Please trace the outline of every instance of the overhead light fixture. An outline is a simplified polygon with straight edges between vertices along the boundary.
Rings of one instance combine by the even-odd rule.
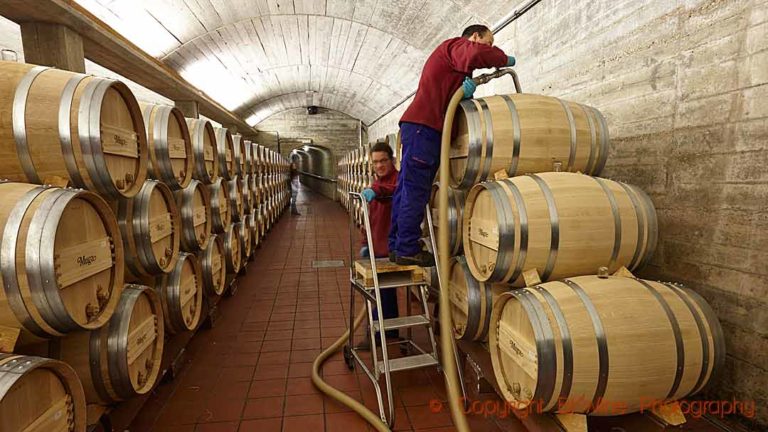
[[[248,99],[253,92],[249,85],[241,78],[233,76],[218,60],[211,60],[206,58],[197,61],[186,66],[180,73],[187,81],[207,94],[227,109],[234,110],[242,106]]]
[[[120,0],[109,2],[107,7],[97,0],[74,0],[80,5],[151,56],[158,58],[168,53],[180,45],[179,41],[154,18],[144,7],[144,0],[138,2],[134,0]]]

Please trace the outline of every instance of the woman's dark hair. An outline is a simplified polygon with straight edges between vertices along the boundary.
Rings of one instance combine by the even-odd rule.
[[[479,33],[481,36],[491,31],[487,26],[479,24],[475,24],[465,28],[462,34],[462,38],[469,38],[475,33]]]
[[[372,147],[370,151],[371,153],[378,152],[386,152],[389,158],[389,159],[393,159],[393,149],[385,142],[376,142]]]

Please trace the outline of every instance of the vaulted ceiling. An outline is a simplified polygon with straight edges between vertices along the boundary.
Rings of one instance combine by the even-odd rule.
[[[492,25],[516,6],[521,0],[133,0],[75,0],[80,4],[143,49],[175,69],[186,79],[225,106],[255,124],[277,112],[309,105],[316,105],[344,112],[368,124],[409,95],[416,88],[420,71],[427,56],[440,41],[457,35],[467,25],[478,22]]]

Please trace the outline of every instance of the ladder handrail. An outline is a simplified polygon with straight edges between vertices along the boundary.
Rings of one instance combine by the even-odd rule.
[[[381,301],[379,284],[374,247],[368,212],[368,203],[363,197],[361,193],[349,191],[349,194],[351,198],[360,200],[369,251],[369,257],[371,264],[371,270],[373,275],[374,289],[376,300],[376,306],[378,319],[383,322],[383,312],[381,306]],[[391,387],[390,366],[388,357],[386,336],[383,326],[380,326],[379,337],[382,349],[382,359],[386,383],[389,415],[389,420],[383,419],[391,427],[394,425],[395,413]],[[371,350],[374,366],[374,371],[378,378],[378,365],[375,344],[372,336],[371,341]],[[350,267],[351,276],[354,277],[354,262],[351,258],[350,262],[351,268]],[[369,326],[369,331],[373,337],[373,331],[372,326]],[[372,322],[370,309],[369,311],[369,323]],[[353,248],[350,248],[350,254],[353,254]],[[350,244],[352,244],[352,236],[350,235]],[[351,235],[351,224],[350,226],[350,233]]]

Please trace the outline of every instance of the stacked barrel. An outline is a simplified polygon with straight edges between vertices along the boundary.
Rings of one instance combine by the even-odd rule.
[[[547,96],[528,94],[512,94],[462,101],[457,111],[451,147],[447,221],[437,217],[437,183],[430,204],[435,231],[448,230],[451,260],[447,283],[455,338],[487,344],[498,385],[507,401],[521,409],[533,405],[544,411],[612,415],[616,403],[627,404],[627,412],[638,411],[642,400],[673,401],[699,392],[722,366],[725,353],[722,330],[710,306],[696,292],[673,283],[654,282],[636,278],[631,273],[647,264],[655,250],[658,232],[655,208],[647,195],[635,185],[598,177],[608,160],[609,134],[603,114],[591,107]]]
[[[340,201],[342,205],[347,211],[352,213],[354,219],[357,225],[363,224],[362,208],[359,200],[349,200],[349,192],[360,192],[371,185],[374,179],[374,173],[372,164],[370,160],[370,152],[371,144],[366,144],[343,156],[339,162],[337,172],[338,172],[337,183],[339,189]]]
[[[128,87],[119,81],[26,64],[0,62],[0,103],[8,115],[0,117],[0,174],[0,223],[2,230],[0,329],[0,358],[0,380],[12,383],[0,389],[0,415],[9,430],[85,430],[85,403],[112,404],[151,391],[159,377],[166,335],[197,330],[205,303],[224,293],[228,274],[234,277],[289,201],[287,160],[269,150],[200,119],[187,119],[176,107],[138,103]],[[47,350],[55,359],[24,356],[55,339]]]

